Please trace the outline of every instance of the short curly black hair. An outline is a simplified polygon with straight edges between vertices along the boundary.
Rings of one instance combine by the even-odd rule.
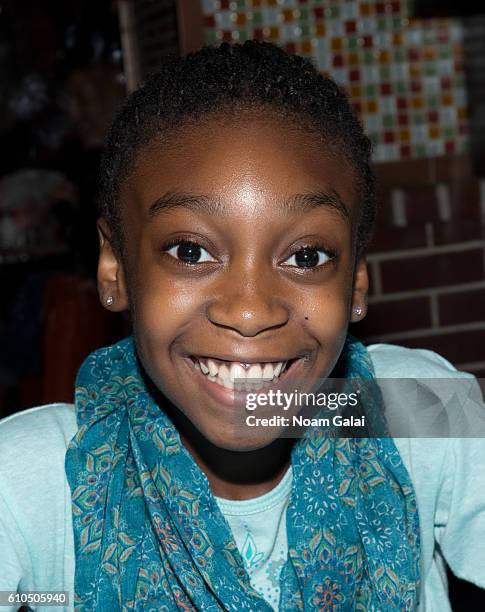
[[[360,256],[369,242],[372,233],[376,212],[374,178],[370,165],[371,145],[345,95],[332,80],[323,76],[309,60],[297,55],[291,55],[272,43],[248,40],[241,44],[222,43],[219,47],[205,47],[184,57],[168,57],[164,59],[158,72],[150,76],[142,87],[132,94],[118,114],[109,132],[102,162],[99,198],[100,211],[111,229],[114,249],[121,255],[124,241],[119,201],[121,184],[129,174],[140,148],[156,137],[169,135],[170,130],[207,115],[223,115],[239,109],[266,109],[297,120],[296,126],[317,132],[349,160],[355,171],[360,203],[356,235],[356,256]]]

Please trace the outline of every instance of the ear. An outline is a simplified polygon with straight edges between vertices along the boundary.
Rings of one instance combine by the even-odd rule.
[[[351,311],[350,322],[356,322],[361,320],[365,317],[367,310],[367,297],[369,286],[369,281],[366,261],[364,256],[362,256],[357,263],[355,268],[354,275],[351,305]]]
[[[126,285],[125,272],[122,263],[114,251],[112,238],[106,219],[100,218],[97,223],[100,251],[98,265],[98,292],[102,305],[109,310],[118,312],[129,309],[129,303]]]

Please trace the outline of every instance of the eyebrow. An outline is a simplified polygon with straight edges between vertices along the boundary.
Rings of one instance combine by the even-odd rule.
[[[149,220],[152,220],[160,214],[176,208],[185,208],[194,212],[203,212],[213,215],[224,214],[225,210],[224,202],[220,198],[194,194],[168,191],[151,204],[148,211]],[[336,211],[346,221],[350,219],[350,211],[338,193],[333,189],[331,192],[320,191],[296,194],[284,201],[282,205],[285,212],[289,214],[307,212],[320,207],[327,207]]]

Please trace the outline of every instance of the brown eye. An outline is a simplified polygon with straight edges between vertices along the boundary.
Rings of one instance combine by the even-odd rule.
[[[332,259],[332,254],[319,248],[313,247],[304,247],[291,255],[286,261],[286,265],[291,267],[306,268],[313,268],[324,264]]]
[[[195,242],[187,241],[181,241],[166,250],[167,254],[185,263],[192,264],[201,263],[209,261],[216,261],[205,249]]]

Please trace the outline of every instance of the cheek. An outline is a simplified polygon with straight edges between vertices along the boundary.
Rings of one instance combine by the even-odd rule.
[[[304,321],[306,327],[317,337],[328,338],[335,335],[339,330],[347,327],[351,296],[350,292],[341,287],[340,289],[321,289],[308,293],[302,307],[302,312],[305,318]]]
[[[304,322],[307,331],[318,343],[322,349],[318,362],[318,367],[321,368],[319,376],[323,378],[328,376],[337,362],[346,340],[348,325],[349,300],[345,294],[322,293],[313,300],[308,300],[305,305],[304,313],[307,318]]]
[[[169,350],[171,345],[194,319],[200,309],[200,301],[197,297],[198,293],[185,283],[178,283],[168,279],[159,273],[155,277],[147,278],[139,286],[135,296],[133,296],[133,325],[137,339],[141,342],[145,350],[155,351],[159,355]]]

